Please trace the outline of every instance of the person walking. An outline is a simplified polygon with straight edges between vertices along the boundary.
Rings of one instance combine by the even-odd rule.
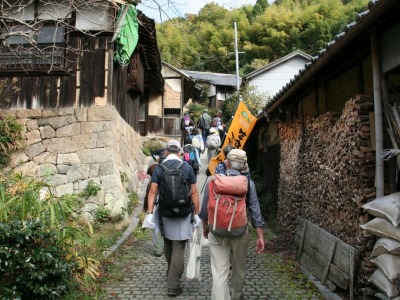
[[[181,133],[181,143],[182,145],[185,141],[186,137],[190,135],[191,133],[191,129],[193,128],[194,124],[193,120],[190,117],[188,112],[185,112],[183,117],[182,117],[180,125]]]
[[[218,132],[216,128],[212,127],[210,129],[210,133],[206,140],[207,154],[208,161],[212,161],[210,160],[216,155],[216,151],[221,145],[221,140]]]
[[[211,232],[211,224],[208,218],[209,214],[209,206],[210,193],[209,189],[210,182],[208,182],[201,207],[201,214],[204,238],[208,238],[210,247],[211,263],[212,275],[213,279],[211,297],[212,300],[237,300],[244,299],[243,288],[245,282],[246,272],[245,259],[250,242],[250,235],[247,227],[243,234],[235,237],[229,237],[219,236],[217,232]],[[257,237],[256,246],[256,253],[259,254],[264,251],[263,222],[254,183],[251,179],[250,182],[246,203],[250,218],[253,226],[256,230]],[[232,149],[228,154],[226,162],[226,171],[227,177],[234,176],[232,177],[241,176],[240,173],[246,166],[247,158],[245,151],[238,149]],[[229,290],[228,278],[231,261],[232,265],[231,287]],[[224,175],[215,175],[219,177]]]
[[[203,139],[205,142],[209,134],[209,130],[211,126],[212,119],[210,115],[208,113],[208,108],[204,109],[204,113],[203,113],[202,117],[204,120],[204,128],[202,130]]]
[[[196,127],[194,127],[192,131],[192,135],[190,137],[192,140],[192,144],[198,151],[199,155],[204,153],[205,149],[205,144],[200,129]]]
[[[183,293],[179,280],[183,273],[184,269],[184,256],[185,246],[187,242],[191,237],[193,232],[193,227],[197,227],[201,222],[199,215],[199,194],[196,185],[196,177],[191,166],[180,158],[181,146],[177,140],[171,140],[167,142],[165,151],[167,156],[162,164],[157,165],[153,172],[151,179],[151,184],[148,197],[148,209],[145,222],[155,228],[153,210],[154,212],[154,204],[157,194],[159,195],[158,206],[160,229],[164,242],[164,255],[168,265],[167,274],[167,295],[173,297]]]

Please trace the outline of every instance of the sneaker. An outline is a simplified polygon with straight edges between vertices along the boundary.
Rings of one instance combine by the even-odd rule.
[[[156,257],[160,257],[162,254],[163,253],[159,250],[155,250],[154,252],[154,256]]]
[[[169,288],[167,293],[169,297],[170,296],[171,297],[175,297],[183,293],[183,292],[182,288],[174,289]]]

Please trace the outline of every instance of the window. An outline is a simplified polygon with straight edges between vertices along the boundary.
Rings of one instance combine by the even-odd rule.
[[[4,47],[0,49],[0,68],[11,70],[25,69],[23,70],[34,69],[42,69],[54,66],[63,68],[65,63],[64,54],[65,32],[65,28],[56,24],[48,24],[41,26],[35,33],[24,26],[15,26],[11,27],[11,32],[17,34],[7,38],[6,41],[9,47],[8,48]],[[36,46],[32,46],[32,40],[36,41]]]
[[[165,108],[164,110],[164,114],[165,116],[172,115],[180,115],[181,111],[180,109],[170,108]]]
[[[65,32],[64,27],[55,25],[44,25],[39,28],[37,32],[30,31],[27,27],[23,26],[15,26],[11,28],[11,33],[15,33],[16,35],[8,37],[6,41],[10,46],[19,45],[25,45],[30,44],[30,41],[23,36],[29,36],[33,40],[35,40],[38,45],[43,44],[59,44],[64,42],[64,34]]]

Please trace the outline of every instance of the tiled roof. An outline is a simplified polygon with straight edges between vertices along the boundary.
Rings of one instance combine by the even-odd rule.
[[[226,86],[231,86],[236,87],[236,75],[234,74],[214,73],[210,72],[206,72],[194,71],[184,70],[185,73],[193,78],[197,81],[202,81],[209,82],[215,85]]]

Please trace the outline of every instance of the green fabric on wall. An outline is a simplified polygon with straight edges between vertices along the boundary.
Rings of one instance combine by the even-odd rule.
[[[129,60],[137,45],[139,37],[138,28],[139,26],[137,18],[137,11],[134,5],[130,5],[124,21],[122,25],[119,33],[116,39],[116,50],[114,56],[114,61],[118,62],[120,65],[125,66],[129,64]],[[122,7],[118,14],[117,23],[122,14],[124,7]]]

